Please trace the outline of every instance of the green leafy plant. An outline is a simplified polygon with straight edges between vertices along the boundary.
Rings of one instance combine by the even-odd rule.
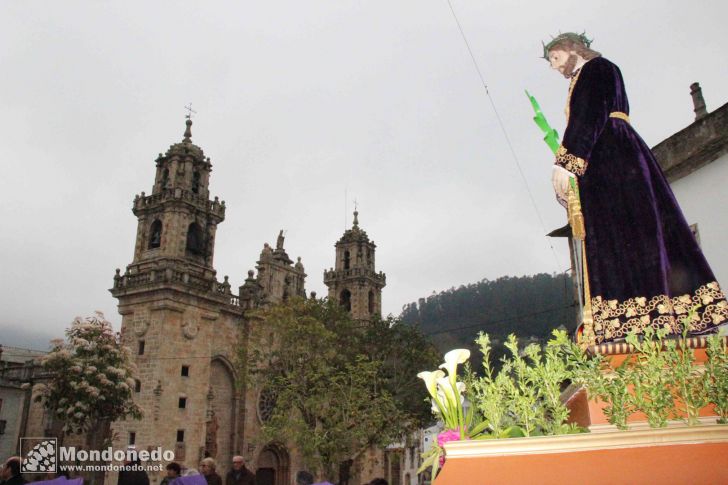
[[[627,419],[635,412],[644,412],[651,427],[665,427],[670,419],[681,419],[690,425],[699,423],[699,411],[711,402],[715,406],[721,422],[727,422],[728,400],[728,355],[724,341],[721,337],[713,336],[708,339],[707,358],[704,371],[689,346],[689,325],[694,313],[690,312],[684,320],[682,336],[668,339],[666,329],[646,328],[643,335],[633,332],[628,335],[626,340],[635,350],[617,367],[612,369],[611,360],[600,355],[590,356],[574,351],[570,357],[573,364],[576,382],[586,388],[590,398],[596,398],[606,403],[604,412],[610,423],[621,429],[627,429]]]
[[[635,408],[645,414],[651,427],[665,427],[670,416],[675,414],[675,406],[670,375],[666,370],[670,360],[662,342],[669,331],[663,327],[656,330],[648,326],[644,330],[644,338],[640,339],[636,333],[632,332],[627,335],[626,341],[634,347],[635,351],[632,355],[630,365],[631,371],[628,375],[632,378],[627,381],[632,385],[632,397]]]
[[[678,340],[672,339],[664,341],[664,348],[667,364],[665,369],[668,378],[673,384],[672,388],[676,406],[674,418],[682,417],[688,425],[693,425],[699,423],[699,411],[708,404],[708,381],[705,374],[697,367],[694,351],[688,347],[688,331],[689,327],[686,323],[683,327],[682,337]],[[690,320],[693,311],[687,316]]]
[[[581,431],[576,426],[566,423],[570,412],[561,401],[561,387],[573,377],[572,364],[568,358],[572,345],[564,331],[555,330],[552,338],[543,349],[535,344],[528,345],[521,352],[515,335],[510,335],[505,344],[511,355],[503,358],[501,371],[495,376],[490,360],[491,344],[488,336],[481,333],[476,341],[484,357],[484,376],[480,378],[470,376],[469,381],[473,402],[488,423],[489,438],[493,438],[573,433]]]
[[[483,355],[483,361],[484,377],[478,378],[471,372],[467,373],[465,378],[469,392],[471,393],[472,407],[476,407],[483,417],[487,425],[488,433],[483,437],[502,438],[524,436],[523,431],[515,425],[507,407],[502,405],[507,399],[507,381],[511,378],[505,373],[495,374],[490,359],[492,349],[489,336],[481,332],[476,340]]]
[[[621,429],[628,429],[627,419],[636,412],[644,412],[650,427],[665,427],[669,419],[682,418],[690,425],[698,423],[699,411],[710,403],[714,404],[720,423],[728,423],[728,350],[724,337],[708,337],[707,360],[703,371],[689,345],[688,323],[692,317],[688,313],[682,336],[678,338],[667,338],[668,329],[647,327],[642,334],[631,332],[626,339],[634,350],[615,368],[611,359],[600,354],[590,354],[569,339],[564,331],[553,330],[553,337],[543,348],[533,343],[521,349],[515,336],[510,335],[504,345],[510,354],[501,359],[502,367],[497,373],[491,363],[492,347],[490,337],[482,332],[475,341],[483,355],[483,376],[477,376],[467,365],[463,383],[456,380],[457,364],[467,361],[468,350],[460,349],[448,353],[455,365],[440,367],[448,369],[448,377],[440,370],[419,375],[426,383],[432,399],[434,413],[443,420],[447,429],[458,434],[454,439],[487,439],[566,434],[586,431],[568,422],[569,411],[562,399],[562,390],[569,382],[585,387],[590,398],[605,402],[603,411],[610,423]],[[436,445],[425,455],[426,461],[420,471],[432,465],[435,477],[443,452],[441,434]],[[470,403],[469,411],[464,416],[462,403],[466,397]]]
[[[708,358],[705,364],[705,373],[707,396],[708,401],[714,405],[715,410],[719,417],[718,422],[724,424],[728,424],[728,347],[727,349],[725,338],[717,335],[708,337],[706,353]]]
[[[573,370],[573,382],[587,390],[588,399],[595,399],[604,403],[603,413],[607,418],[609,423],[623,430],[627,429],[627,421],[630,415],[634,413],[635,409],[629,392],[629,388],[632,377],[628,359],[615,369],[611,368],[610,360],[600,354],[590,355],[573,343],[567,349],[568,359]]]

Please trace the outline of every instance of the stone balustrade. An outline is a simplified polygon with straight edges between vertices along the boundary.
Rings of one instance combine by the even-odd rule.
[[[226,206],[224,201],[221,201],[216,197],[211,201],[205,197],[193,193],[193,192],[178,187],[165,189],[155,194],[146,196],[143,191],[140,196],[136,196],[134,200],[134,211],[141,210],[151,207],[168,200],[183,200],[203,209],[224,218]]]
[[[332,282],[338,279],[343,279],[353,277],[363,277],[372,278],[383,286],[386,284],[386,273],[373,271],[367,268],[352,268],[345,270],[324,270],[324,283]]]
[[[214,279],[206,279],[189,273],[189,272],[176,270],[172,268],[161,268],[148,271],[138,274],[127,273],[122,275],[118,269],[114,278],[114,283],[112,291],[118,291],[127,289],[140,288],[162,283],[176,283],[215,295],[223,296],[229,305],[240,307],[240,302],[239,297],[231,293],[230,289],[231,287],[226,277],[224,282],[219,282]]]

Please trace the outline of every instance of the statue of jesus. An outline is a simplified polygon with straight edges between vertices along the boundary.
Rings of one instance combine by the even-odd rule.
[[[629,331],[643,332],[646,327],[665,328],[672,334],[682,334],[682,324],[688,324],[690,334],[711,333],[728,320],[728,303],[683,215],[655,157],[630,123],[628,101],[621,73],[617,66],[590,48],[591,41],[583,34],[567,33],[558,36],[544,46],[544,56],[551,66],[570,81],[566,106],[567,125],[561,145],[557,151],[552,180],[557,197],[562,202],[566,200],[570,177],[577,177],[586,231],[585,247],[595,343],[622,340]]]

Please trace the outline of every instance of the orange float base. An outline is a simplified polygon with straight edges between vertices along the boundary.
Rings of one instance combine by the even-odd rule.
[[[633,448],[628,445],[624,448],[505,456],[474,456],[467,458],[449,457],[434,485],[535,484],[611,484],[713,484],[728,483],[728,441],[721,443],[705,443],[670,445],[666,444]]]
[[[636,413],[628,419],[630,431],[620,431],[609,424],[603,412],[605,404],[588,399],[584,390],[574,389],[563,398],[571,412],[570,421],[593,431],[585,434],[492,440],[450,442],[445,444],[447,460],[434,485],[543,484],[728,484],[728,425],[716,424],[717,417],[711,405],[700,412],[703,424],[690,427],[675,421],[668,428],[650,429],[643,414]],[[589,351],[610,356],[614,368],[629,357],[630,345],[619,343],[591,347]],[[705,363],[705,338],[693,337],[689,342],[698,363]]]

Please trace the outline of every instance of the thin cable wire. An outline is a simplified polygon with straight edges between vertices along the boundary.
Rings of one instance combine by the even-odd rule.
[[[521,166],[520,162],[511,142],[510,138],[500,116],[485,80],[462,27],[455,12],[450,0],[447,0],[448,5],[466,46],[469,54],[488,98],[512,156],[523,182],[543,231],[547,233],[546,227]],[[549,240],[549,245],[553,254],[558,269],[561,267],[560,259],[552,243]]]

